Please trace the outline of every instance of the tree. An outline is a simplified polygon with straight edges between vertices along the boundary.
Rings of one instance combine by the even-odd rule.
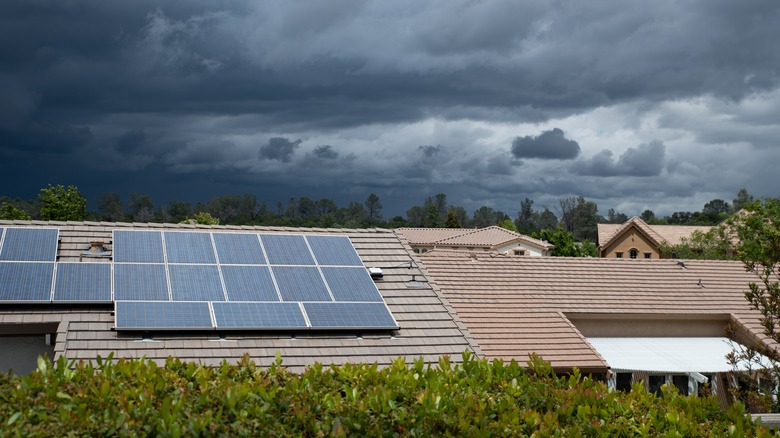
[[[370,226],[382,221],[381,211],[383,207],[381,202],[379,198],[375,193],[370,193],[366,199],[365,204],[366,211],[367,215],[367,222],[369,226]]]
[[[597,238],[597,225],[599,221],[598,210],[597,204],[591,201],[587,201],[581,196],[577,198],[576,205],[572,213],[574,226],[572,230],[575,239],[580,241],[585,240],[590,240],[595,241]]]
[[[7,202],[3,202],[0,206],[0,219],[5,220],[31,220],[30,215],[25,211]]]
[[[721,199],[714,199],[704,205],[701,213],[710,224],[715,224],[721,221],[727,217],[731,211],[729,203]]]
[[[100,219],[101,220],[113,222],[118,222],[125,219],[125,213],[119,193],[103,193],[96,199],[97,207]]]
[[[623,213],[617,212],[613,209],[609,209],[607,215],[607,219],[608,223],[615,224],[621,224],[627,221],[628,219],[627,215]]]
[[[737,193],[737,197],[733,200],[732,205],[732,211],[736,212],[740,210],[750,203],[754,202],[754,197],[748,193],[748,192],[745,188],[741,188]]]
[[[41,189],[38,199],[41,204],[41,218],[44,220],[77,221],[83,221],[87,216],[87,202],[85,196],[78,191],[76,186],[69,185],[67,188],[61,185],[53,186],[49,185],[49,187]]]
[[[755,273],[758,281],[749,283],[745,296],[751,308],[760,312],[764,333],[776,343],[780,343],[780,328],[777,323],[780,318],[780,202],[776,199],[767,199],[743,205],[743,213],[732,216],[726,223],[723,235],[733,237],[736,242],[736,258],[742,262],[746,270]],[[742,362],[754,365],[760,376],[777,382],[780,377],[780,355],[772,348],[739,348],[735,349],[730,358],[733,363]],[[744,373],[738,373],[737,377],[742,380],[744,390],[736,392],[752,411],[771,409],[774,413],[780,411],[780,407],[775,399],[776,385],[760,387],[757,381]],[[762,360],[762,355],[769,360]]]
[[[491,208],[486,206],[482,206],[473,213],[471,224],[475,227],[480,228],[496,225],[499,223],[498,217],[496,212]]]
[[[516,232],[518,231],[514,223],[511,219],[507,217],[499,224],[500,227],[510,231]]]
[[[210,213],[206,212],[198,212],[194,214],[193,218],[188,218],[181,222],[182,223],[196,224],[207,225],[219,225],[221,219],[213,217]]]
[[[461,228],[461,225],[459,219],[455,210],[453,207],[449,207],[447,215],[447,219],[445,225],[446,228]]]
[[[557,217],[554,212],[545,207],[539,216],[538,222],[535,227],[540,230],[550,229],[554,229],[558,226],[559,222]]]
[[[574,230],[575,224],[574,211],[577,206],[578,202],[578,198],[572,196],[560,199],[559,203],[561,218],[561,222],[563,226],[566,231],[571,232]]]
[[[154,207],[151,197],[145,194],[134,192],[130,194],[128,205],[128,215],[133,221],[140,222],[148,222],[152,220]]]
[[[534,201],[526,197],[522,202],[521,200],[520,208],[515,222],[517,230],[522,233],[527,234],[534,232],[533,219],[534,215],[533,206]]]
[[[697,230],[692,232],[690,236],[681,238],[680,243],[673,245],[663,242],[659,248],[662,256],[688,260],[698,259],[701,260],[732,260],[735,256],[733,245],[729,237],[725,234],[726,230],[722,227],[718,227],[706,232]]]
[[[644,222],[648,223],[652,223],[656,218],[655,213],[651,210],[647,209],[641,213],[640,217]]]

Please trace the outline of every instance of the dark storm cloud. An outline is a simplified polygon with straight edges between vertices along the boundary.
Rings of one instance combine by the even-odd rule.
[[[422,145],[418,147],[418,150],[421,151],[425,158],[431,158],[438,154],[442,152],[442,146],[438,145],[437,146],[427,145]]]
[[[339,155],[337,151],[336,151],[329,145],[321,145],[314,148],[313,154],[316,158],[324,160],[333,160],[337,159]]]
[[[600,176],[632,176],[641,177],[658,176],[663,171],[665,160],[665,145],[659,141],[655,141],[645,144],[641,144],[636,148],[630,148],[623,153],[616,162],[611,151],[603,150],[596,154],[592,158],[580,161],[572,166],[573,171],[579,175]]]
[[[580,145],[575,141],[566,139],[563,131],[558,127],[537,136],[516,137],[512,142],[511,151],[516,158],[534,158],[563,160],[576,158],[580,152]]]
[[[302,141],[300,139],[293,142],[286,138],[282,137],[274,137],[269,139],[268,143],[260,147],[259,154],[260,159],[275,160],[286,163],[291,161],[293,154],[294,156],[295,149],[299,147]]]

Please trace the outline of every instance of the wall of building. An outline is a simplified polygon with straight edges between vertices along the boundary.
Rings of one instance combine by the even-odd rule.
[[[37,360],[39,356],[47,355],[49,359],[53,359],[54,353],[54,347],[46,344],[46,335],[36,335],[34,336],[0,336],[0,351],[4,352],[0,356],[0,371],[5,372],[13,371],[16,375],[24,375],[33,372],[37,367]]]
[[[622,235],[617,238],[613,243],[601,252],[602,258],[619,258],[617,253],[622,253],[622,258],[630,259],[630,249],[636,249],[638,253],[637,258],[642,259],[647,258],[644,254],[650,254],[649,258],[654,259],[660,258],[660,251],[654,244],[635,228],[631,228]]]

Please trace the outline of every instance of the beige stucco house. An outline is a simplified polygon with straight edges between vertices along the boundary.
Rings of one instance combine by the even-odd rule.
[[[661,244],[678,245],[682,238],[688,238],[694,231],[707,232],[713,228],[709,226],[654,225],[648,224],[639,217],[635,216],[622,224],[598,224],[598,239],[600,256],[604,258],[651,259],[657,259],[662,257],[660,249]]]
[[[531,256],[549,256],[554,246],[548,242],[537,239],[496,226],[475,229],[451,228],[399,228],[397,231],[406,238],[409,244],[416,253],[423,253],[436,249],[448,249],[474,251],[491,251],[510,255]]]

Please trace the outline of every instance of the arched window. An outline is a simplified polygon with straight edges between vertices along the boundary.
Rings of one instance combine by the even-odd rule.
[[[629,255],[631,259],[637,259],[638,257],[638,250],[634,248],[633,248],[629,250]]]

